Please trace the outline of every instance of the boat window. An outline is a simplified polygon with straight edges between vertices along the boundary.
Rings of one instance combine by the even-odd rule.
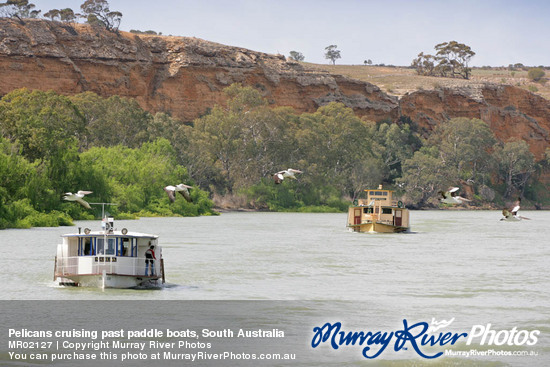
[[[104,253],[104,239],[102,238],[97,238],[96,243],[96,254],[101,255],[105,254]]]
[[[382,194],[383,196],[387,196],[388,194],[388,192],[383,192]]]
[[[84,247],[84,255],[92,255],[91,237],[86,237],[84,239],[83,237]]]
[[[373,212],[373,208],[371,207],[367,208],[364,208],[363,211],[365,214],[372,214]]]
[[[105,254],[110,255],[115,255],[116,241],[116,239],[114,238],[108,238],[107,241],[107,247],[105,253]]]
[[[121,244],[120,245],[119,256],[128,256],[128,250],[130,246],[130,239],[128,238],[122,238]]]
[[[375,195],[375,192],[374,191],[370,191],[369,194],[370,195]]]
[[[392,214],[392,209],[390,208],[383,208],[382,210],[382,214]]]

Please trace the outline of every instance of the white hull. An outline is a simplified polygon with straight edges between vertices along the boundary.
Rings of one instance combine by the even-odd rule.
[[[105,276],[96,274],[97,275],[81,275],[67,276],[58,279],[60,284],[77,286],[101,288],[117,288],[121,289],[128,288],[133,288],[141,286],[158,286],[158,280],[161,279],[157,276],[153,277],[137,276],[128,276],[112,274],[105,274]]]

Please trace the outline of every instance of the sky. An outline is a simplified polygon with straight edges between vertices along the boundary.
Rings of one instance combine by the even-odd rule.
[[[322,64],[330,63],[325,57],[325,47],[335,44],[342,55],[337,64],[363,64],[365,60],[371,60],[373,64],[408,66],[419,53],[435,54],[434,46],[443,42],[455,41],[468,45],[477,54],[470,60],[470,66],[504,66],[519,63],[529,66],[550,65],[550,49],[547,44],[550,33],[550,0],[461,0],[455,1],[433,0],[206,0],[109,0],[110,10],[123,13],[120,30],[152,30],[167,35],[192,37],[267,53],[289,55],[290,51],[302,52],[306,62]],[[51,9],[71,8],[78,13],[84,0],[30,0],[44,13]]]

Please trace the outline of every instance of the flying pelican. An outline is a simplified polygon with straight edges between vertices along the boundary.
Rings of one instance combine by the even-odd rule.
[[[514,207],[510,209],[503,209],[502,213],[504,217],[505,218],[501,218],[501,221],[519,221],[523,219],[527,220],[531,220],[528,218],[518,215],[518,212],[520,208],[521,198],[517,198],[519,199],[514,203]]]
[[[285,177],[286,178],[296,179],[295,174],[300,173],[302,173],[302,171],[290,168],[286,170],[280,171],[276,173],[273,175],[273,179],[275,182],[275,184],[281,184]]]
[[[175,192],[179,192],[185,199],[188,202],[192,202],[192,198],[191,197],[188,189],[194,188],[191,186],[186,185],[182,183],[175,186],[170,185],[165,187],[164,188],[164,189],[172,203],[175,201]]]
[[[457,191],[460,189],[457,187],[452,187],[445,191],[446,192],[441,191],[437,192],[443,197],[439,199],[442,203],[451,204],[461,204],[465,201],[471,201],[471,200],[464,198],[460,196],[457,196]]]
[[[85,195],[90,194],[93,192],[91,191],[79,191],[75,194],[74,194],[70,192],[65,193],[63,197],[64,200],[73,201],[75,201],[79,203],[88,209],[92,209],[88,202],[82,199]]]

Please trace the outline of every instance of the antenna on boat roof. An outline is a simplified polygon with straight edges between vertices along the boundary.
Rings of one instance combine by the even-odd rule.
[[[105,205],[117,205],[119,204],[111,203],[103,203],[105,202],[97,203],[91,203],[91,202],[88,204],[93,205],[101,205],[102,207],[102,220],[105,216]]]

